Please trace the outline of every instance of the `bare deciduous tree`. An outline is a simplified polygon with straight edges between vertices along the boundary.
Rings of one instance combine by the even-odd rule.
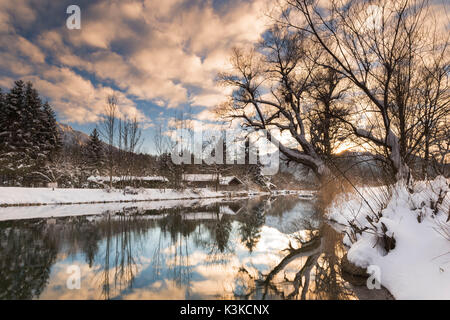
[[[167,141],[168,137],[164,134],[162,125],[160,124],[156,127],[155,133],[153,138],[153,142],[155,149],[157,157],[159,157],[166,152],[167,152],[169,146]]]
[[[125,116],[118,120],[119,130],[119,160],[118,158],[121,173],[122,177],[121,180],[133,180],[132,176],[136,176],[137,174],[134,169],[135,168],[136,154],[143,142],[142,135],[142,131],[138,120],[136,116],[131,119]]]
[[[320,54],[308,55],[316,49],[308,47],[312,44],[302,32],[294,31],[276,24],[268,33],[257,49],[251,49],[247,51],[240,49],[234,49],[231,61],[234,68],[234,73],[223,73],[219,75],[220,82],[235,89],[229,102],[220,106],[217,110],[218,114],[232,119],[237,118],[243,120],[243,126],[258,130],[265,129],[268,133],[268,137],[279,144],[279,149],[288,159],[305,165],[310,168],[322,179],[330,175],[330,171],[321,152],[331,153],[330,131],[333,124],[330,120],[330,116],[334,101],[340,98],[341,89],[339,76],[332,72],[318,72],[320,66],[317,62],[321,59]],[[273,128],[279,129],[282,133],[287,132],[296,146],[289,145],[280,141],[270,133]],[[314,126],[317,122],[311,120],[312,110],[316,110],[316,116],[325,116],[323,124]],[[325,82],[324,92],[319,89]],[[314,140],[313,134],[320,138]],[[323,129],[329,131],[324,134]]]
[[[423,137],[416,115],[422,104],[418,94],[422,79],[418,74],[424,60],[436,57],[436,51],[445,52],[447,45],[430,48],[429,39],[435,38],[432,30],[427,30],[423,23],[427,10],[427,1],[416,0],[390,1],[385,0],[353,2],[349,5],[345,0],[331,0],[328,5],[308,0],[287,0],[280,21],[288,26],[312,36],[313,41],[323,49],[334,64],[323,63],[323,67],[331,69],[343,76],[354,85],[354,94],[362,108],[357,116],[340,118],[352,131],[354,135],[384,151],[397,180],[410,178],[408,159],[418,149]],[[430,50],[434,50],[433,54],[429,54]]]
[[[103,119],[100,125],[101,133],[106,140],[108,144],[107,149],[107,163],[109,171],[110,182],[109,183],[109,187],[112,188],[112,184],[114,172],[114,153],[115,149],[114,144],[115,143],[117,114],[118,103],[118,99],[116,95],[111,95],[107,97],[107,102],[104,109],[104,114]]]
[[[418,73],[420,80],[417,93],[418,104],[420,107],[417,113],[417,122],[419,125],[419,133],[416,139],[418,147],[415,153],[422,159],[422,177],[427,178],[431,167],[430,164],[433,163],[437,173],[443,173],[446,157],[449,152],[450,138],[448,126],[450,107],[450,89],[449,84],[450,58],[446,49],[438,48],[439,44],[437,40],[433,40],[431,55],[436,52],[435,56],[427,57]],[[448,46],[448,41],[442,45]]]

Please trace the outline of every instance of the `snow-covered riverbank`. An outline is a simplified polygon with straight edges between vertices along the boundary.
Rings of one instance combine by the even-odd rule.
[[[360,191],[368,203],[355,193],[344,194],[338,197],[330,207],[327,213],[330,219],[346,226],[347,234],[344,239],[344,243],[350,246],[348,253],[348,259],[353,263],[364,268],[371,265],[379,268],[381,284],[391,292],[396,299],[450,299],[450,230],[449,211],[450,195],[449,180],[440,177],[433,181],[416,183],[410,193],[404,185],[397,185],[391,190],[392,195],[389,199],[386,187],[370,188],[362,188]],[[386,253],[383,241],[383,233],[395,239],[395,247]],[[364,231],[360,234],[352,232],[351,224]]]
[[[237,197],[249,195],[261,195],[266,193],[251,191],[228,192],[226,191],[214,191],[205,188],[197,189],[176,190],[170,189],[142,189],[136,194],[124,194],[123,190],[113,190],[108,192],[103,189],[67,189],[33,188],[11,187],[0,187],[0,206],[25,205],[73,204],[96,203],[123,202],[163,200],[173,200],[230,197]]]
[[[206,198],[204,199],[178,200],[161,200],[120,203],[116,202],[112,203],[96,204],[53,205],[37,206],[13,206],[0,208],[0,221],[33,219],[40,218],[56,218],[78,216],[94,216],[122,211],[132,210],[133,212],[151,210],[161,210],[173,208],[180,208],[204,206],[209,205],[216,202],[229,201],[229,198]],[[160,218],[164,216],[151,216],[151,218]],[[234,201],[241,198],[233,198]],[[224,205],[224,209],[228,208]]]

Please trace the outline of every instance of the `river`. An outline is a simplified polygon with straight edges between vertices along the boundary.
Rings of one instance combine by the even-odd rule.
[[[174,202],[169,206],[146,208],[142,203],[105,211],[100,214],[53,217],[49,206],[44,218],[0,221],[0,299],[387,299],[391,297],[386,290],[370,290],[364,285],[355,285],[347,281],[340,268],[340,261],[345,251],[342,245],[342,234],[321,222],[313,199],[301,199],[297,195],[245,199]],[[37,207],[41,212],[47,208],[41,206]],[[34,211],[31,206],[22,210]]]

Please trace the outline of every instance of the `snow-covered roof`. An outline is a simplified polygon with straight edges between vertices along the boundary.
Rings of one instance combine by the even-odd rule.
[[[125,180],[129,180],[150,181],[161,181],[168,182],[168,178],[161,176],[145,176],[139,177],[141,176],[113,176],[111,181],[116,182]],[[90,181],[95,182],[107,182],[111,179],[110,178],[109,176],[91,176],[86,180]]]
[[[183,179],[184,181],[193,182],[212,182],[217,180],[217,175],[215,174],[185,174],[183,175]],[[219,176],[219,184],[222,185],[228,185],[231,181],[236,180],[240,183],[242,184],[241,180],[234,176]]]
[[[194,182],[213,181],[214,181],[217,179],[217,175],[213,174],[184,174],[183,176],[183,180],[185,181]]]

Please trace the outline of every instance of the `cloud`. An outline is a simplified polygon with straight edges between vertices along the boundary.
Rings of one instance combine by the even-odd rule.
[[[81,30],[68,30],[65,26],[65,3],[49,2],[44,11],[35,0],[21,0],[19,6],[8,1],[0,0],[0,45],[7,49],[0,52],[1,84],[20,78],[34,81],[36,86],[49,100],[64,121],[84,123],[97,121],[101,115],[107,94],[115,92],[121,96],[123,113],[138,114],[149,126],[153,125],[137,107],[137,101],[150,101],[160,108],[172,108],[188,106],[212,108],[224,99],[227,93],[223,88],[216,87],[214,80],[218,71],[229,67],[229,51],[232,46],[258,40],[265,27],[262,17],[268,0],[259,0],[251,2],[234,0],[218,7],[210,0],[173,0],[160,2],[131,0],[125,1],[80,1],[82,19]]]
[[[0,46],[4,48],[7,47],[8,49],[8,53],[20,57],[24,57],[29,59],[32,64],[44,63],[45,56],[38,46],[35,45],[26,39],[19,35],[13,34],[7,34],[0,37]]]
[[[190,101],[192,106],[200,106],[213,107],[225,101],[227,96],[223,93],[214,92],[212,93],[203,93],[193,96]]]
[[[136,108],[135,103],[122,93],[101,85],[95,86],[88,80],[85,79],[68,68],[54,68],[42,71],[43,78],[36,76],[25,77],[25,80],[31,80],[43,95],[52,99],[52,104],[63,120],[73,122],[81,123],[98,121],[104,109],[108,95],[115,94],[119,97],[119,111],[120,115],[127,115],[131,117],[135,116],[145,121],[146,119],[142,112]]]
[[[0,0],[0,32],[10,32],[14,30],[13,24],[17,24],[25,27],[29,27],[37,19],[36,14],[31,5],[31,1],[25,0],[18,0],[14,1],[4,0]]]

